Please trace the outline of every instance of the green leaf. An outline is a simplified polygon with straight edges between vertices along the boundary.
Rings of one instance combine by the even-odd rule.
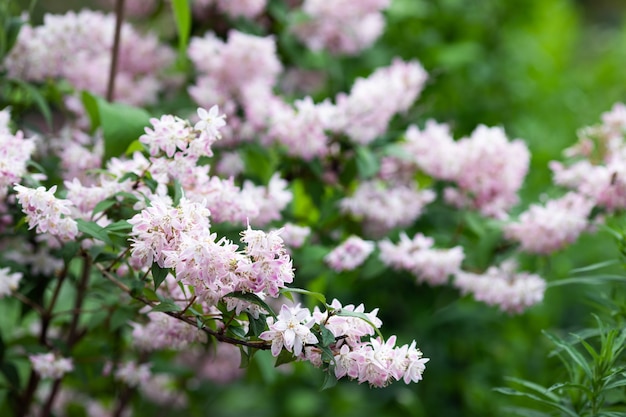
[[[90,131],[93,135],[97,128],[101,126],[100,113],[99,114],[98,102],[95,96],[84,90],[81,94],[81,100],[89,118],[91,123]]]
[[[89,222],[82,219],[76,219],[78,230],[84,234],[92,237],[103,242],[108,244],[112,244],[111,240],[105,230],[100,226],[94,222]]]
[[[97,203],[92,212],[92,217],[98,213],[106,211],[109,208],[116,204],[116,201],[111,199],[107,199]]]
[[[276,361],[274,366],[277,367],[283,364],[289,363],[295,361],[297,358],[290,352],[284,349],[283,349],[277,357],[276,356]]]
[[[362,146],[358,146],[356,149],[356,164],[358,173],[361,178],[365,179],[373,177],[379,170],[380,166],[379,162],[374,154],[368,147]]]
[[[328,328],[321,324],[320,323],[320,327],[321,341],[320,339],[321,346],[325,347],[329,346],[334,343],[335,343],[336,340],[334,335]]]
[[[174,194],[173,198],[173,202],[174,206],[178,206],[180,202],[180,201],[184,194],[184,189],[183,191],[182,185],[178,179],[174,180],[173,188]]]
[[[121,220],[110,224],[103,228],[108,232],[122,232],[127,231],[132,229],[132,225],[127,221],[125,220]]]
[[[592,372],[590,368],[588,363],[580,352],[571,344],[546,331],[541,332],[548,337],[559,349],[565,351],[573,361],[577,364],[580,369],[582,369],[589,378],[593,378]]]
[[[235,298],[247,301],[251,303],[259,306],[262,308],[275,318],[276,315],[270,306],[266,303],[254,293],[233,292],[224,296],[224,298],[228,297]]]
[[[169,273],[169,269],[167,268],[163,268],[160,266],[155,262],[152,265],[151,270],[153,278],[155,291],[156,291],[161,284],[165,279]]]
[[[557,401],[552,400],[543,398],[531,393],[522,392],[509,388],[498,387],[500,388],[494,388],[494,391],[507,395],[516,396],[520,396],[528,398],[540,403],[559,410],[563,412],[565,416],[566,415],[572,417],[579,417],[579,415],[572,410],[561,404]]]
[[[594,285],[603,284],[607,282],[615,281],[623,283],[626,281],[626,277],[621,275],[612,275],[607,275],[586,276],[569,278],[553,281],[547,282],[547,288],[551,288],[559,286],[575,284],[579,284]]]
[[[80,243],[76,241],[71,241],[64,244],[60,251],[61,258],[62,258],[65,264],[69,264],[71,260],[75,258],[78,251],[80,247]]]
[[[38,89],[32,85],[24,81],[17,79],[11,79],[11,83],[12,82],[16,84],[28,94],[33,100],[39,109],[49,127],[53,126],[52,125],[52,114],[49,106],[46,100]]]
[[[154,308],[150,311],[157,312],[177,312],[182,311],[182,308],[171,300],[164,300],[159,304],[153,307]]]
[[[281,294],[290,293],[297,293],[313,297],[320,301],[322,304],[326,305],[326,297],[322,294],[320,293],[307,290],[298,288],[281,288],[280,292]]]
[[[320,389],[320,391],[323,391],[330,388],[334,387],[337,383],[338,381],[334,374],[335,373],[331,370],[327,371],[329,372],[325,372],[325,375],[324,380]]]
[[[92,133],[98,126],[102,127],[104,139],[104,159],[105,161],[113,157],[123,155],[133,141],[138,139],[145,131],[145,127],[149,125],[150,121],[150,114],[143,109],[119,103],[110,103],[101,98],[84,91],[82,95],[83,104],[91,120],[91,127]]]
[[[179,52],[180,56],[185,56],[187,45],[191,29],[191,10],[188,0],[171,0],[178,35],[179,45]]]
[[[131,155],[136,152],[142,152],[146,149],[143,143],[141,142],[137,139],[137,140],[132,141],[127,148],[125,152],[125,155]]]
[[[253,314],[247,313],[249,324],[248,336],[253,336],[258,337],[266,328],[267,323],[265,315],[259,314],[259,318],[254,318]]]
[[[20,379],[18,371],[16,365],[9,362],[5,362],[0,366],[0,370],[12,387],[19,389],[20,385]]]

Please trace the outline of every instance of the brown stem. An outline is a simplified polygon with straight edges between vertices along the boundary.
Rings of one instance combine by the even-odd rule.
[[[78,341],[84,333],[78,331],[78,326],[83,303],[86,293],[89,279],[92,267],[92,259],[87,253],[83,253],[83,263],[84,261],[82,272],[78,285],[77,292],[74,304],[74,312],[67,337],[67,350],[71,351],[72,348]],[[54,381],[53,386],[48,396],[41,413],[41,417],[50,417],[52,406],[60,387],[63,378],[59,378]]]
[[[247,341],[230,337],[207,327],[202,322],[202,326],[198,329],[222,342],[237,345],[251,347],[262,350],[267,350],[271,349],[271,344],[263,340],[255,341]],[[155,302],[151,301],[140,295],[136,295],[132,294],[131,290],[128,286],[121,282],[102,266],[96,264],[95,265],[104,276],[135,299],[149,306],[154,307],[156,306]],[[193,326],[197,326],[196,318],[181,314],[184,312],[170,312],[164,312],[164,313],[179,320],[183,321]]]
[[[115,80],[120,46],[121,28],[124,17],[124,0],[117,0],[116,2],[115,13],[116,15],[114,41],[111,56],[111,62],[106,97],[107,101],[112,102],[114,98]]]

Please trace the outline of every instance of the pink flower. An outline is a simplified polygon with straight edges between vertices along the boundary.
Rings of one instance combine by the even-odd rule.
[[[18,272],[10,273],[10,269],[7,267],[3,268],[0,268],[0,299],[7,295],[9,295],[18,288],[20,280],[22,279],[23,274]]]
[[[48,378],[57,379],[61,378],[64,374],[73,370],[73,364],[71,359],[65,358],[57,358],[54,353],[49,353],[43,354],[30,355],[29,358],[34,370],[43,378]]]
[[[374,242],[364,240],[357,236],[351,236],[325,256],[325,261],[330,267],[336,271],[353,270],[365,262],[365,261],[374,250],[375,246]]]

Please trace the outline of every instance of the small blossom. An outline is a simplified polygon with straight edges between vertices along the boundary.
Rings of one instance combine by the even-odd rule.
[[[10,269],[7,267],[3,268],[0,268],[0,298],[9,295],[18,288],[20,280],[22,279],[22,273],[17,272],[13,273],[10,273]]]
[[[350,236],[349,238],[326,255],[325,261],[330,267],[336,271],[353,270],[365,262],[365,261],[374,250],[375,246],[374,242],[364,240],[357,236]]]
[[[64,374],[73,370],[73,364],[71,359],[65,358],[58,358],[52,353],[45,354],[30,355],[29,358],[34,370],[43,378],[48,378],[57,379],[61,378]]]
[[[309,311],[299,306],[291,307],[283,305],[275,323],[273,317],[268,317],[267,322],[270,329],[260,334],[259,338],[268,341],[272,341],[271,351],[273,356],[277,357],[284,348],[296,356],[300,356],[306,344],[319,343],[316,337],[310,330],[314,323]]]
[[[151,375],[150,369],[151,365],[147,363],[138,365],[133,361],[129,361],[119,366],[115,372],[115,379],[125,383],[131,387],[135,387],[141,384],[142,385],[150,379]]]

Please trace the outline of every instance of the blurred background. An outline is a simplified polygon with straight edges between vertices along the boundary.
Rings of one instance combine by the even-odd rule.
[[[467,135],[479,124],[503,126],[510,138],[523,138],[532,151],[531,166],[518,212],[537,200],[552,187],[548,161],[561,158],[562,150],[576,141],[576,129],[599,122],[600,115],[618,101],[626,101],[626,2],[619,0],[476,0],[391,0],[385,34],[370,51],[353,58],[332,58],[333,81],[317,98],[348,89],[355,77],[370,74],[375,67],[388,64],[394,56],[419,60],[431,75],[426,89],[406,119],[421,125],[429,118],[450,124],[456,138]],[[510,415],[506,408],[514,400],[492,390],[506,385],[505,376],[525,378],[549,386],[563,373],[560,363],[547,355],[552,347],[540,330],[547,329],[567,333],[581,328],[590,323],[596,297],[614,290],[610,285],[557,287],[548,290],[544,303],[519,316],[510,316],[460,295],[455,290],[416,285],[411,277],[400,274],[369,280],[366,273],[341,276],[341,281],[329,282],[304,274],[307,286],[315,286],[348,302],[363,300],[368,308],[380,307],[384,334],[398,333],[400,344],[416,339],[425,356],[431,358],[421,383],[407,386],[399,382],[385,389],[374,389],[344,380],[330,390],[319,391],[323,377],[320,371],[298,364],[276,373],[270,357],[261,351],[244,379],[229,385],[196,386],[194,416],[393,416],[482,417]],[[549,281],[568,277],[572,269],[620,256],[614,240],[603,231],[593,237],[584,236],[577,244],[549,258],[529,258],[524,266],[536,270]],[[89,6],[91,2],[40,0],[33,19],[40,20],[44,12],[59,12]],[[146,404],[146,415],[159,415],[159,411]]]

